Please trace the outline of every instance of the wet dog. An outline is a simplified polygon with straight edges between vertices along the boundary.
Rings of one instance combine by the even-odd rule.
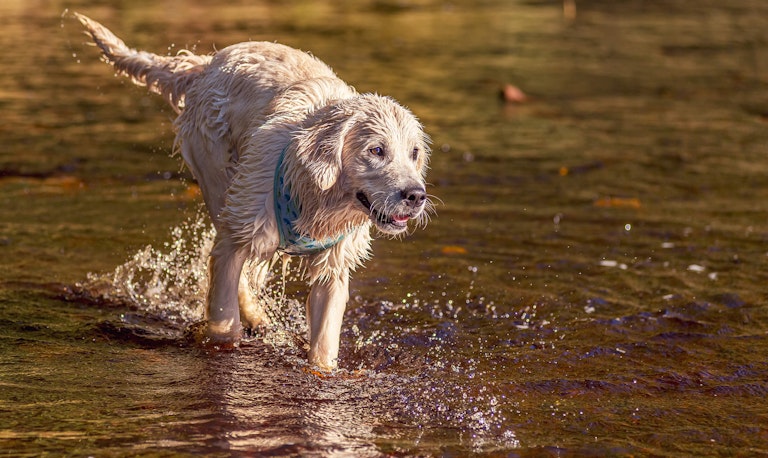
[[[115,70],[166,99],[179,115],[175,121],[176,146],[200,186],[208,212],[217,232],[210,259],[204,342],[216,345],[237,345],[244,327],[258,326],[266,320],[258,296],[274,260],[283,255],[306,257],[307,277],[311,287],[307,302],[310,363],[327,371],[337,366],[342,317],[348,300],[349,274],[370,256],[371,228],[394,237],[407,232],[409,221],[424,224],[431,205],[423,182],[429,154],[428,139],[414,114],[390,98],[372,94],[360,94],[336,76],[326,64],[307,53],[277,43],[247,42],[230,46],[210,55],[195,55],[186,51],[174,56],[163,56],[131,49],[104,26],[82,15],[74,14]]]

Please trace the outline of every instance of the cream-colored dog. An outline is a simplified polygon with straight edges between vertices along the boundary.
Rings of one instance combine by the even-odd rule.
[[[161,56],[131,49],[99,23],[79,14],[75,14],[103,53],[104,59],[135,83],[163,96],[179,114],[175,122],[177,148],[198,182],[217,233],[210,260],[205,339],[215,345],[237,344],[242,335],[242,324],[250,328],[264,322],[264,312],[252,292],[262,288],[274,259],[279,255],[305,256],[311,290],[306,304],[310,346],[308,360],[325,371],[337,366],[341,323],[348,298],[349,273],[370,256],[371,225],[383,234],[404,234],[411,219],[426,222],[426,209],[431,208],[424,181],[429,151],[427,137],[413,114],[390,98],[372,94],[360,94],[337,77],[327,65],[311,55],[280,44],[265,42],[245,42],[202,56],[185,52],[175,56]]]

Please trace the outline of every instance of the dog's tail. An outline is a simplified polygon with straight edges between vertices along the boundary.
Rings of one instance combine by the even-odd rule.
[[[184,100],[186,91],[194,80],[205,68],[211,62],[212,56],[200,56],[184,50],[175,56],[162,56],[129,48],[122,40],[117,37],[108,29],[99,23],[79,13],[73,15],[83,24],[87,33],[101,50],[105,60],[113,65],[118,72],[127,76],[137,85],[147,86],[150,91],[159,94],[166,99],[178,113],[184,108]]]

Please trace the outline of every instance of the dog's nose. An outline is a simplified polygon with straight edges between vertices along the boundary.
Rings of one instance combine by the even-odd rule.
[[[425,189],[418,187],[414,187],[401,191],[401,195],[404,202],[409,206],[414,208],[423,205],[427,197]]]

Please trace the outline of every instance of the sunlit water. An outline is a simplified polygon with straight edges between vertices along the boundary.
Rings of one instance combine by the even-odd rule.
[[[86,0],[69,3],[8,0],[0,4],[0,112],[0,450],[14,456],[171,454],[256,455],[602,455],[768,455],[768,293],[768,10],[762,1],[710,2],[387,2],[162,2],[114,6]],[[248,39],[274,40],[315,53],[358,89],[392,95],[418,114],[434,141],[428,191],[443,200],[432,223],[403,241],[376,240],[373,259],[355,275],[341,340],[340,369],[328,378],[307,368],[303,306],[307,292],[294,264],[285,279],[277,265],[267,292],[271,325],[254,333],[235,351],[206,351],[189,342],[184,332],[202,318],[211,231],[194,181],[170,153],[172,112],[158,99],[112,75],[71,19],[61,16],[66,8],[86,13],[110,26],[133,47],[171,53],[183,47],[205,52]],[[525,103],[499,102],[499,90],[509,83],[527,94]]]

